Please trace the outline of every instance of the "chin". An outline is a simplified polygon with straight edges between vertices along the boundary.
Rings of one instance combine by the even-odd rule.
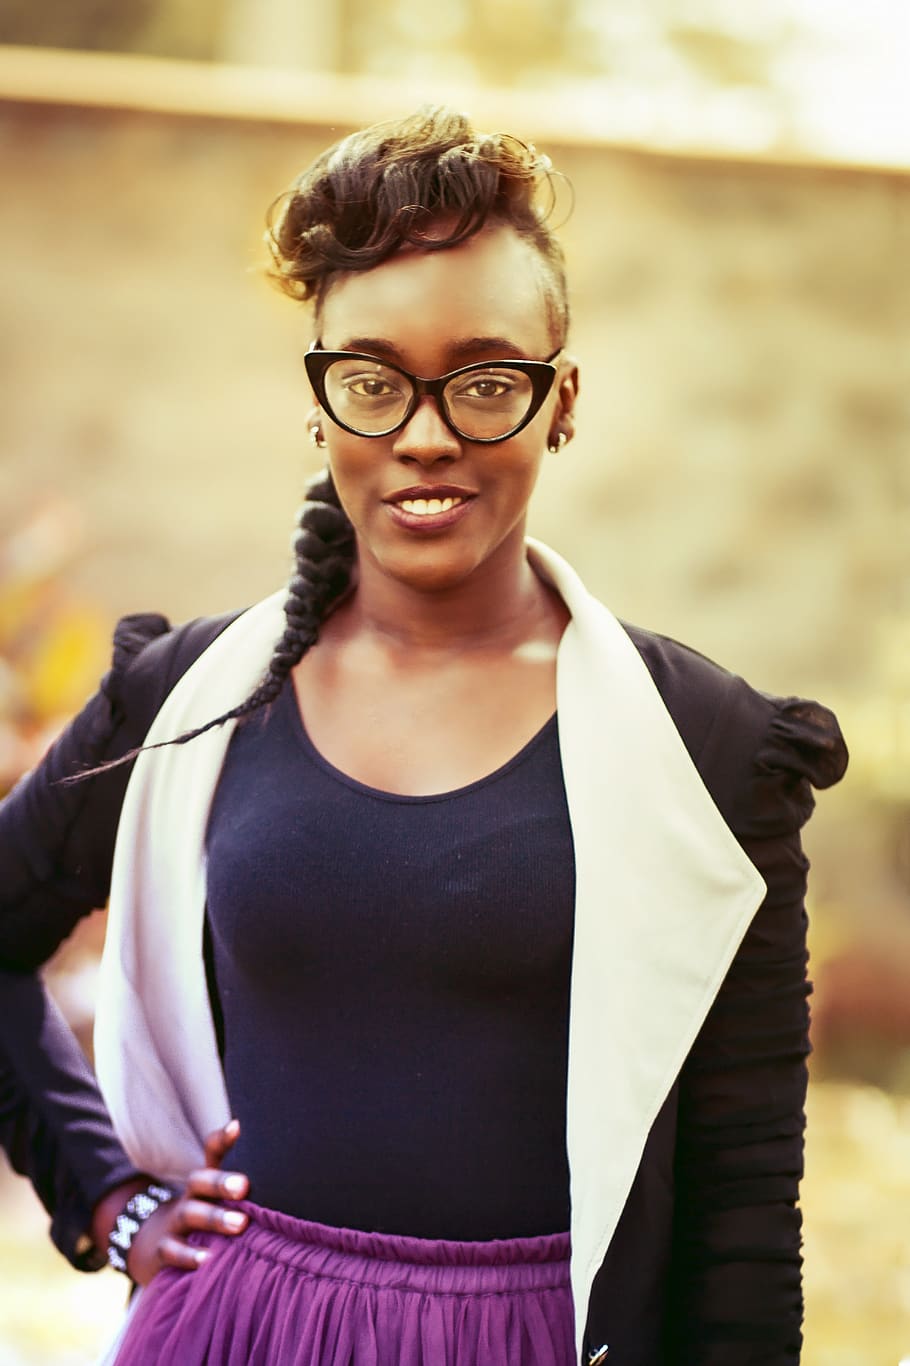
[[[378,560],[381,571],[401,584],[419,592],[433,593],[458,588],[483,564],[483,557],[466,551],[464,547],[458,548],[439,544],[413,547],[384,555]]]

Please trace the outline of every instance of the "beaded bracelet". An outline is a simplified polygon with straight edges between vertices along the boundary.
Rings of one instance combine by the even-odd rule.
[[[111,1266],[127,1275],[127,1259],[133,1240],[144,1222],[161,1206],[174,1198],[175,1192],[171,1189],[151,1182],[146,1188],[130,1197],[117,1217],[108,1238],[107,1259]]]

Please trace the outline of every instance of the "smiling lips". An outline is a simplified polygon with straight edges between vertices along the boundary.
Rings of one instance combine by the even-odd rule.
[[[413,528],[419,523],[427,529],[434,527],[442,528],[458,521],[476,495],[470,490],[449,486],[425,486],[403,489],[387,497],[385,501],[396,521],[401,525]]]

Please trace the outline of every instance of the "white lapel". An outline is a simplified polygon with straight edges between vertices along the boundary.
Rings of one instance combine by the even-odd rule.
[[[572,1275],[579,1353],[591,1286],[612,1237],[636,1173],[648,1132],[682,1065],[766,888],[735,840],[710,797],[635,646],[612,614],[587,592],[572,568],[547,548],[530,541],[528,556],[540,575],[554,585],[572,614],[558,653],[557,686],[559,741],[575,849],[576,894],[569,1044],[567,1136],[572,1202]]]
[[[565,561],[536,542],[529,542],[530,563],[559,591],[573,616],[558,651],[557,682],[560,747],[574,841],[577,889],[569,1038],[567,1141],[572,1187],[572,1274],[580,1352],[590,1288],[628,1195],[652,1123],[700,1027],[765,888],[716,810],[634,645],[614,617],[589,594]],[[177,1181],[199,1162],[204,1135],[229,1117],[203,968],[202,933],[205,899],[205,831],[212,799],[233,726],[227,723],[193,742],[140,755],[128,787],[117,837],[107,937],[101,971],[95,1042],[97,1072],[122,1143],[138,1167]],[[236,705],[256,684],[283,625],[281,592],[234,620],[178,682],[153,723],[146,743],[172,738]]]
[[[108,923],[100,973],[95,1028],[95,1064],[101,1088],[122,1144],[138,1168],[180,1182],[201,1160],[204,1136],[230,1117],[207,991],[202,953],[206,882],[205,833],[214,792],[235,722],[230,722],[187,743],[139,754],[122,808],[115,848]],[[241,615],[222,632],[177,683],[155,719],[144,743],[166,741],[213,718],[241,702],[258,682],[283,627],[283,590]]]

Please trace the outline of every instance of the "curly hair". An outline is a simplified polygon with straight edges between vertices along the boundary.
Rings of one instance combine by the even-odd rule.
[[[292,298],[313,303],[318,323],[327,293],[339,275],[372,269],[407,244],[426,250],[444,250],[467,239],[488,224],[506,224],[536,248],[543,264],[548,321],[555,344],[564,344],[568,327],[568,305],[563,252],[547,222],[555,199],[550,160],[508,133],[476,133],[465,114],[443,107],[427,107],[404,119],[377,124],[349,135],[322,154],[269,209],[265,239],[273,263],[269,276]]]

